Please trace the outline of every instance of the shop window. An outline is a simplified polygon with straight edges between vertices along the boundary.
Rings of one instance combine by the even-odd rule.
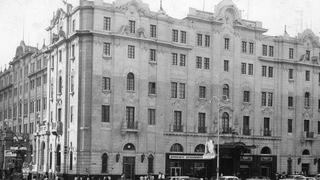
[[[195,148],[195,152],[198,153],[204,153],[205,151],[205,145],[201,144],[197,145]]]
[[[271,154],[271,151],[269,147],[263,147],[261,151],[261,154]]]
[[[170,149],[170,152],[183,152],[183,146],[181,144],[177,143],[176,143],[172,145]]]

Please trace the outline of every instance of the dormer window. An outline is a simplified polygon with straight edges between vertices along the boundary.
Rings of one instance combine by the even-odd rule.
[[[129,27],[130,33],[134,33],[133,34],[135,33],[135,21],[131,20],[129,20]]]
[[[310,59],[310,51],[308,50],[306,50],[306,60],[309,61]]]

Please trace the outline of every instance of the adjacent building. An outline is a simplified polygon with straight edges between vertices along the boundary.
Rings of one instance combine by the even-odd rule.
[[[280,36],[267,36],[261,22],[243,19],[235,4],[230,0],[224,0],[215,6],[214,12],[207,12],[190,8],[187,17],[180,19],[170,18],[162,8],[157,12],[150,11],[148,5],[139,0],[117,0],[112,3],[106,3],[100,0],[90,1],[80,0],[77,8],[67,4],[65,9],[58,9],[54,15],[47,30],[50,35],[50,44],[30,57],[35,63],[39,58],[48,60],[47,68],[22,77],[18,81],[17,88],[25,81],[31,83],[34,78],[40,77],[48,83],[42,83],[33,94],[31,88],[27,90],[28,96],[21,96],[11,104],[40,99],[45,104],[36,117],[31,116],[30,110],[26,112],[29,122],[38,124],[33,137],[34,171],[56,175],[74,175],[110,176],[117,179],[123,172],[128,180],[150,173],[155,174],[162,172],[169,176],[174,175],[186,175],[198,177],[211,177],[216,175],[217,161],[202,158],[206,141],[211,138],[216,144],[219,131],[220,157],[220,173],[242,177],[258,176],[268,176],[273,178],[276,172],[315,174],[320,172],[320,68],[319,64],[320,48],[319,38],[310,30],[306,30],[295,37],[290,37],[286,31]],[[9,118],[4,118],[13,124],[8,125],[17,131],[18,124]],[[13,59],[10,73],[18,72]],[[2,112],[6,106],[2,106]]]

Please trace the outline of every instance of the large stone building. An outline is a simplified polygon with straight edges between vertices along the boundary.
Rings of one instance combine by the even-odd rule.
[[[128,180],[149,173],[163,172],[167,175],[186,175],[200,177],[210,177],[216,174],[216,160],[203,159],[204,144],[209,139],[216,141],[220,131],[220,172],[226,175],[235,174],[241,177],[246,177],[259,175],[273,177],[276,172],[292,173],[296,171],[311,174],[320,173],[320,93],[320,68],[319,64],[320,48],[319,38],[309,29],[291,38],[286,32],[281,36],[266,36],[267,29],[263,28],[261,22],[242,19],[239,10],[231,0],[224,0],[215,6],[214,12],[206,12],[190,8],[187,17],[180,19],[170,18],[162,8],[157,12],[150,11],[148,5],[139,0],[117,0],[111,4],[98,0],[92,1],[80,0],[77,8],[67,5],[65,10],[59,9],[54,15],[47,29],[50,35],[50,46],[41,54],[49,59],[47,72],[48,78],[47,90],[48,104],[47,111],[38,124],[34,139],[34,170],[41,173],[80,175],[90,174],[98,176],[107,175],[118,178],[123,172]]]

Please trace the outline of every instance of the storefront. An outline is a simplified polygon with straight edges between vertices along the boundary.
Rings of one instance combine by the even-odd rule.
[[[242,178],[247,178],[255,176],[266,176],[272,178],[276,172],[276,156],[270,155],[254,155],[250,154],[252,148],[255,148],[255,146],[248,146],[243,143],[240,142],[236,143],[226,143],[220,145],[220,175],[235,175]],[[185,153],[171,152],[166,154],[166,175],[173,176],[186,176],[202,178],[210,178],[216,176],[217,158],[213,159],[203,159],[203,154],[197,153]]]

